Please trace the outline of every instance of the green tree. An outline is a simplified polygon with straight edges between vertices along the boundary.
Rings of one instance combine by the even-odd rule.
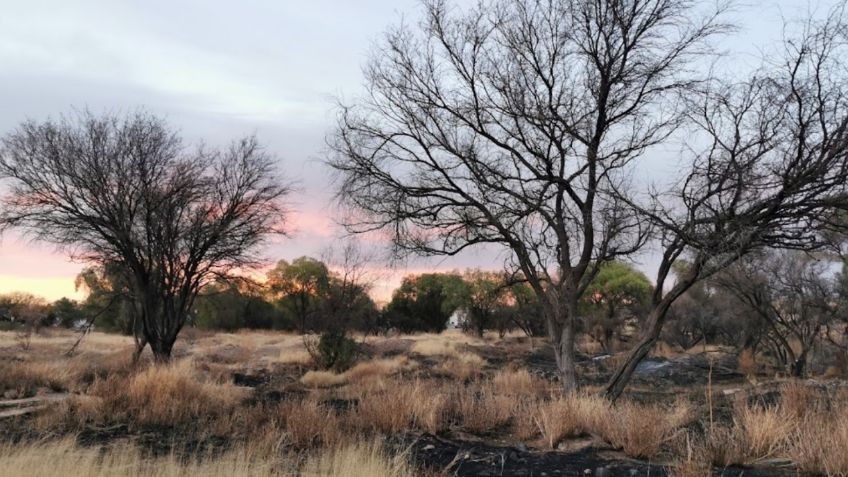
[[[464,307],[466,312],[466,328],[473,330],[478,336],[482,336],[485,330],[497,326],[503,335],[506,328],[506,322],[498,319],[503,317],[501,311],[508,306],[508,296],[505,278],[502,274],[488,271],[474,270],[465,272],[462,278],[466,281],[466,303]]]
[[[85,315],[79,303],[73,300],[64,297],[55,301],[52,305],[52,313],[58,325],[67,328],[74,327],[76,323],[85,319]]]
[[[212,283],[203,288],[196,302],[196,310],[194,319],[195,325],[201,328],[230,331],[234,331],[242,328],[257,329],[269,329],[273,327],[283,327],[282,312],[264,298],[259,287],[247,285],[239,286],[239,283],[229,281]]]
[[[95,325],[107,331],[113,331],[125,334],[134,334],[137,338],[140,333],[133,333],[135,327],[141,324],[135,319],[136,313],[128,280],[123,272],[123,268],[115,264],[109,264],[87,267],[78,274],[75,280],[75,289],[85,291],[87,295],[80,305],[84,318],[88,320],[95,320]]]
[[[438,273],[429,273],[415,276],[408,276],[404,278],[400,287],[393,293],[393,297],[386,309],[386,317],[389,326],[404,332],[440,332],[445,329],[448,319],[466,301],[467,287],[462,277],[455,273],[448,274]]]
[[[589,333],[602,347],[606,351],[610,351],[612,340],[623,325],[625,320],[634,317],[638,317],[647,307],[653,289],[651,283],[645,275],[627,263],[612,261],[604,264],[589,285],[584,296],[582,306],[586,328]]]
[[[545,323],[541,304],[532,288],[525,281],[520,281],[509,285],[507,292],[507,298],[508,306],[499,310],[496,320],[504,326],[515,326],[522,330],[528,337],[541,336],[545,334]]]
[[[290,263],[284,260],[280,260],[273,269],[267,273],[267,284],[272,294],[277,297],[279,305],[290,314],[297,323],[301,333],[305,333],[309,325],[309,321],[319,309],[320,297],[327,293],[330,283],[330,274],[326,264],[313,258],[304,256],[296,259]]]

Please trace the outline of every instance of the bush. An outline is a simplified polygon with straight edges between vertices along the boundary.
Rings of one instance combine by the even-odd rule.
[[[355,341],[347,336],[346,331],[339,329],[331,329],[322,333],[317,341],[305,338],[305,347],[315,363],[320,367],[324,369],[333,369],[337,371],[344,371],[351,367],[358,354],[358,347]]]

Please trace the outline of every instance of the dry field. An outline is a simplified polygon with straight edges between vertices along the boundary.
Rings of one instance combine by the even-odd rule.
[[[563,396],[554,380],[553,362],[542,340],[531,342],[519,336],[474,338],[454,331],[436,335],[357,337],[364,351],[357,364],[341,374],[314,368],[300,336],[273,332],[214,334],[187,329],[179,341],[171,365],[131,364],[131,339],[93,332],[72,357],[64,355],[77,336],[67,331],[49,330],[24,346],[13,332],[0,333],[0,416],[0,470],[8,476],[273,476],[540,475],[773,475],[848,475],[848,392],[840,380],[791,381],[759,378],[756,383],[727,367],[719,349],[709,350],[710,366],[701,374],[694,358],[664,347],[621,402],[613,405],[594,395],[618,357],[581,361],[584,381],[591,383],[583,394]]]

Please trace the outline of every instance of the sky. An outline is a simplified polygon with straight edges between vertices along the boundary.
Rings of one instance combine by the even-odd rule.
[[[332,200],[331,172],[323,163],[326,137],[334,123],[334,98],[352,98],[363,88],[361,68],[376,41],[390,25],[419,18],[421,10],[417,0],[245,0],[238,2],[218,0],[0,0],[0,135],[27,119],[41,120],[87,106],[92,111],[126,111],[141,107],[166,118],[190,142],[202,141],[219,146],[246,134],[254,134],[278,160],[282,175],[296,184],[297,191],[291,198],[293,232],[291,238],[274,237],[262,252],[270,262],[307,255],[321,257],[344,234],[336,222],[338,214]],[[74,277],[85,264],[71,262],[67,256],[49,245],[35,243],[13,232],[7,232],[0,243],[0,292],[27,291],[52,299],[83,296],[74,287]],[[726,45],[736,53],[734,61],[748,63],[762,48],[781,36],[782,18],[791,18],[808,9],[824,9],[834,1],[766,0],[739,4],[731,17],[741,29]],[[494,250],[474,251],[449,260],[415,260],[390,268],[381,259],[372,264],[379,278],[374,295],[383,300],[405,273],[469,268],[499,269],[504,259]],[[646,161],[649,174],[661,176],[674,166],[661,157]],[[650,272],[651,259],[647,256],[639,265]]]

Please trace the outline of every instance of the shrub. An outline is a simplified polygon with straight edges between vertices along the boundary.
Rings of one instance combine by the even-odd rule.
[[[332,329],[322,332],[316,343],[314,339],[305,339],[305,344],[307,351],[318,366],[324,369],[333,369],[337,371],[345,371],[352,365],[358,354],[358,347],[355,341],[347,336],[346,332],[341,329]]]

